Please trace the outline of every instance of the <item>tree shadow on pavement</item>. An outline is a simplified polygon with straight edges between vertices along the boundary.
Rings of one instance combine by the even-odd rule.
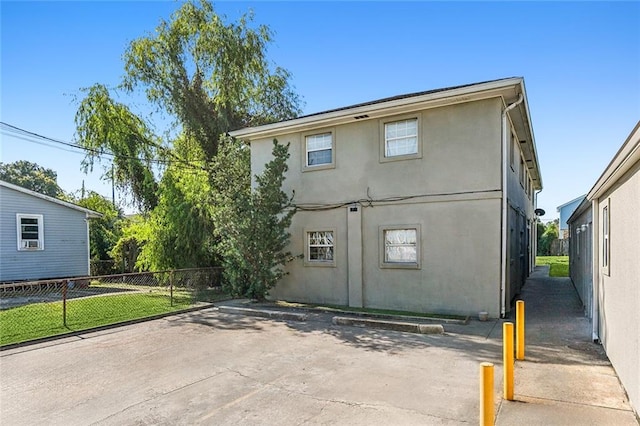
[[[331,315],[327,315],[323,320],[312,318],[305,322],[286,322],[287,326],[301,336],[321,333],[331,336],[349,346],[366,351],[384,352],[391,354],[399,354],[406,350],[421,349],[428,351],[432,349],[448,349],[453,350],[479,362],[497,360],[501,355],[501,348],[498,343],[483,336],[446,333],[442,335],[436,335],[412,333],[373,328],[354,326],[338,326],[331,323]]]
[[[262,319],[248,316],[240,315],[222,314],[214,310],[206,309],[185,314],[170,318],[168,321],[171,326],[182,326],[186,324],[195,324],[222,330],[243,330],[262,331],[264,328]]]

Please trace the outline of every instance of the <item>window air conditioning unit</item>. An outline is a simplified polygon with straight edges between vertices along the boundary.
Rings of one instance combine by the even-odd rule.
[[[35,249],[39,248],[39,241],[37,240],[23,240],[23,248],[31,249]]]

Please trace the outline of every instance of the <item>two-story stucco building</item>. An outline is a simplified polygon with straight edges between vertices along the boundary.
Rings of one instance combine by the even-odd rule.
[[[505,79],[403,95],[332,110],[272,124],[237,130],[230,134],[250,143],[252,175],[260,174],[271,157],[272,139],[290,145],[289,169],[283,189],[288,193],[295,191],[294,203],[299,207],[291,226],[290,252],[304,256],[286,266],[289,273],[270,293],[271,298],[351,306],[466,315],[486,311],[492,317],[504,316],[534,264],[536,192],[542,189],[542,184],[523,78]]]

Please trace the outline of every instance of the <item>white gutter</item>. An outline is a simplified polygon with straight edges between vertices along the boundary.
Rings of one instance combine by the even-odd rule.
[[[507,167],[508,149],[507,142],[508,138],[507,117],[508,112],[514,108],[524,100],[524,95],[520,93],[518,100],[505,108],[502,113],[502,201],[502,224],[501,247],[501,263],[502,267],[501,274],[501,318],[506,317],[506,293],[507,259],[507,187],[508,183],[507,176]]]

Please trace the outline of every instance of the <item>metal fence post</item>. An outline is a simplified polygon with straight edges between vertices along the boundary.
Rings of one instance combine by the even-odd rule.
[[[170,306],[173,306],[173,286],[174,276],[174,272],[172,269],[170,272]]]
[[[67,296],[68,282],[70,280],[64,280],[63,282],[62,295],[63,318],[63,326],[65,327],[67,326],[66,305]]]

